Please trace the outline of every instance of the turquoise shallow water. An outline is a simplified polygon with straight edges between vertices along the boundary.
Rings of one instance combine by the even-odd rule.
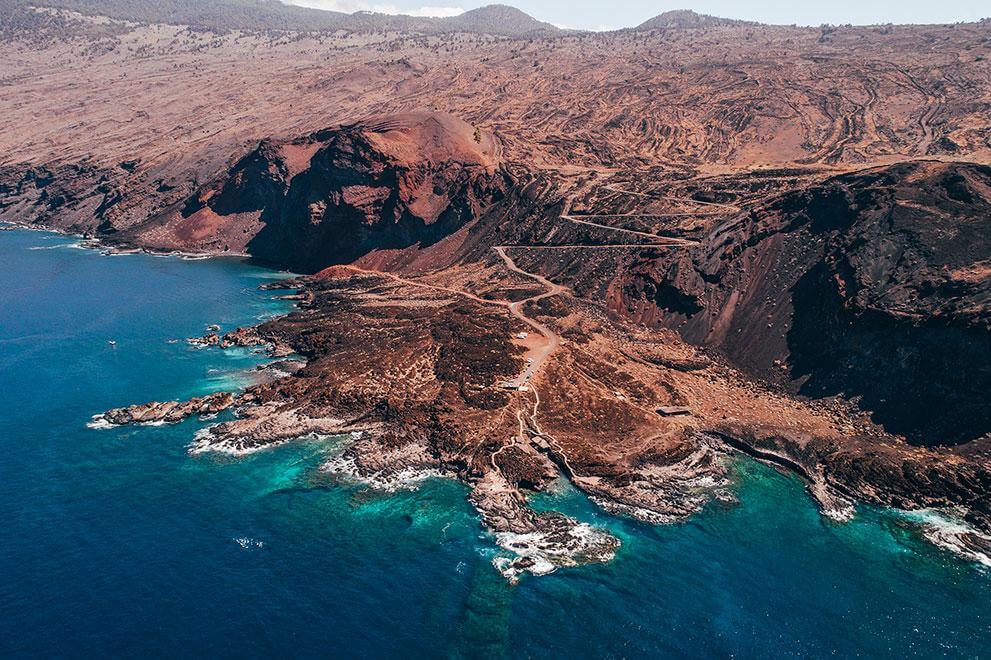
[[[0,260],[7,274],[0,295],[0,521],[0,656],[132,656],[301,657],[556,657],[583,658],[696,657],[983,657],[991,646],[991,580],[985,570],[925,543],[903,516],[867,509],[850,525],[823,521],[798,480],[747,460],[735,462],[737,504],[716,503],[686,523],[658,528],[606,515],[565,484],[556,495],[536,497],[536,503],[608,528],[624,542],[614,563],[560,571],[510,587],[491,566],[493,547],[456,482],[435,480],[412,492],[387,495],[329,484],[315,471],[332,444],[306,441],[237,460],[185,453],[199,421],[174,426],[88,430],[90,415],[126,403],[182,397],[244,384],[259,355],[197,348],[169,340],[201,334],[211,322],[230,328],[288,309],[256,286],[277,274],[235,261],[187,261],[138,255],[111,257],[70,247],[71,238],[17,231],[0,233]]]

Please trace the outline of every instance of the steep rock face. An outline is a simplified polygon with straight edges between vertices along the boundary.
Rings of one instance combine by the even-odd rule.
[[[26,169],[14,166],[0,166],[0,219],[21,222],[28,220],[36,225],[84,234],[108,224],[107,217],[122,197],[112,180],[113,172],[84,163],[74,163],[53,167],[34,167]],[[129,165],[122,162],[121,168]]]
[[[904,164],[840,176],[804,190],[791,192],[715,228],[694,254],[636,264],[625,277],[619,310],[650,323],[675,327],[691,342],[717,347],[741,367],[801,394],[816,397],[844,395],[872,412],[876,422],[918,444],[960,444],[991,433],[991,409],[986,399],[991,377],[991,167],[925,162]]]
[[[447,114],[413,113],[322,131],[292,142],[265,141],[235,164],[230,172],[189,200],[176,218],[166,223],[176,243],[215,249],[217,241],[261,259],[306,273],[334,264],[351,262],[371,251],[432,244],[476,218],[482,208],[502,197],[507,183],[499,167],[499,148],[494,138]]]

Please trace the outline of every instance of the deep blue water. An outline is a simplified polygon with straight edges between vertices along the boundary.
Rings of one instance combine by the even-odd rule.
[[[308,441],[239,459],[187,455],[186,446],[201,423],[92,431],[85,426],[91,415],[111,407],[154,399],[172,399],[246,383],[259,357],[244,351],[199,350],[169,340],[202,334],[209,323],[231,328],[288,309],[256,286],[278,274],[231,260],[187,261],[138,255],[111,257],[69,247],[72,238],[16,231],[0,233],[0,260],[5,274],[0,300],[0,657],[27,656],[405,657],[738,657],[982,657],[991,647],[991,580],[985,570],[924,542],[902,515],[865,509],[854,522],[840,526],[822,519],[798,480],[748,460],[735,462],[737,504],[716,503],[684,524],[655,527],[605,515],[572,489],[536,501],[609,529],[624,543],[613,563],[565,570],[509,586],[490,565],[494,551],[458,483],[432,480],[413,492],[388,495],[328,484],[314,471],[331,445]]]

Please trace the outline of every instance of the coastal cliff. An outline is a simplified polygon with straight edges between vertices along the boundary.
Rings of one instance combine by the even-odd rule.
[[[499,146],[493,137],[448,114],[426,112],[406,114],[328,129],[286,142],[265,140],[240,159],[229,170],[169,212],[113,237],[115,241],[192,251],[235,252],[300,272],[314,272],[329,265],[351,262],[372,251],[431,245],[475,219],[482,208],[503,197],[508,182],[499,168]]]
[[[688,230],[667,235],[597,222],[608,215],[572,211],[553,178],[525,178],[480,161],[470,171],[447,165],[446,187],[434,182],[422,204],[424,165],[408,176],[386,175],[367,151],[374,131],[347,127],[332,131],[292,170],[283,147],[264,145],[240,161],[231,175],[206,188],[185,218],[195,223],[260,211],[285,236],[270,245],[298,246],[300,264],[337,264],[283,285],[298,289],[299,311],[253,329],[203,339],[207,345],[268,345],[276,355],[300,354],[307,365],[287,376],[226,398],[133,407],[106,413],[108,423],[173,420],[220,407],[236,410],[236,419],[212,426],[197,437],[194,451],[251,452],[308,436],[353,434],[344,456],[327,470],[388,485],[417,474],[449,474],[472,486],[471,499],[491,531],[520,557],[502,568],[508,576],[610,557],[618,543],[567,518],[531,511],[527,496],[564,476],[607,510],[653,522],[672,521],[697,511],[727,486],[723,455],[736,449],[801,475],[826,514],[846,520],[858,501],[904,508],[961,507],[975,531],[959,542],[984,550],[991,522],[986,496],[991,477],[983,463],[987,442],[980,416],[956,415],[920,426],[894,414],[919,405],[879,407],[865,394],[869,377],[891,380],[871,391],[897,390],[897,403],[911,392],[942,406],[975,407],[987,366],[975,353],[987,339],[980,268],[984,245],[987,169],[964,164],[911,163],[830,178],[744,211],[732,203],[677,198],[712,215],[712,228],[696,240]],[[905,379],[932,341],[936,337],[972,337],[973,344],[956,344],[956,374],[913,382]],[[627,197],[672,197],[626,190],[610,183],[580,202],[639,217],[624,206]],[[450,155],[452,147],[432,131],[405,131],[400,137],[409,153]],[[297,228],[294,213],[312,199],[336,201]],[[417,208],[417,240],[396,240]],[[829,374],[803,374],[812,354]],[[410,126],[404,118],[383,118],[376,126]],[[892,340],[900,346],[901,361],[887,355]],[[888,324],[864,335],[865,323]],[[815,351],[826,344],[834,362]]]
[[[690,342],[715,348],[748,372],[810,399],[841,396],[853,399],[883,427],[917,445],[950,446],[987,438],[991,430],[991,411],[985,398],[991,384],[991,285],[988,257],[991,253],[991,169],[981,165],[916,161],[839,176],[802,190],[790,192],[715,226],[695,251],[632,266],[618,310],[642,320],[675,328]]]

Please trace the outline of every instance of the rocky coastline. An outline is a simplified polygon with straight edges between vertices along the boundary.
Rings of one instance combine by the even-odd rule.
[[[687,345],[671,346],[671,337],[638,348],[642,355],[668,354],[665,360],[627,360],[620,380],[613,364],[584,361],[563,347],[527,391],[505,390],[499,385],[525,366],[524,351],[513,343],[520,330],[497,310],[472,299],[453,300],[445,290],[424,291],[384,275],[336,270],[330,274],[264,285],[267,290],[301,290],[297,311],[254,327],[192,339],[193,344],[218,348],[238,346],[263,347],[270,356],[302,355],[289,375],[249,387],[242,393],[222,393],[180,402],[153,403],[109,411],[98,418],[111,425],[169,423],[228,410],[234,417],[202,429],[190,445],[191,453],[220,452],[240,456],[306,437],[344,438],[340,455],[323,467],[328,474],[389,490],[436,476],[456,478],[471,486],[470,499],[497,543],[515,558],[498,558],[498,569],[512,581],[525,572],[541,574],[559,567],[612,558],[620,541],[558,513],[537,513],[528,506],[528,493],[545,489],[564,476],[607,511],[657,524],[679,521],[697,511],[732,485],[726,479],[725,456],[735,450],[798,474],[829,518],[848,521],[858,502],[908,509],[960,510],[973,528],[940,543],[981,557],[987,548],[987,515],[981,504],[986,472],[915,448],[918,468],[907,468],[905,449],[879,454],[848,435],[842,452],[830,427],[795,400],[747,385],[711,399],[717,407],[722,397],[747,395],[756,409],[751,419],[733,422],[697,406],[687,417],[663,418],[652,410],[671,389],[709,386],[722,369],[718,360],[704,360]],[[622,393],[560,392],[559,384],[590,376],[624,383]],[[812,429],[769,428],[768,420],[784,412],[817,425]],[[609,350],[607,337],[590,333],[580,342],[574,329],[571,343]],[[687,371],[656,364],[679,365],[687,359],[700,368]],[[580,416],[564,411],[570,406],[588,407]],[[836,409],[831,419],[856,424]],[[492,354],[504,350],[507,359],[492,364]],[[462,356],[461,364],[446,364],[442,357]],[[741,376],[724,371],[718,380],[731,381]],[[659,391],[645,389],[652,381],[666,384]],[[596,446],[587,446],[588,434],[596,433]],[[608,409],[602,424],[594,421]]]
[[[972,550],[990,529],[991,424],[983,396],[991,380],[987,219],[991,206],[991,170],[980,164],[988,132],[974,123],[969,101],[986,78],[984,60],[961,63],[953,56],[955,105],[943,107],[972,126],[937,138],[932,109],[912,95],[880,124],[857,121],[798,137],[787,120],[782,143],[767,139],[769,115],[737,97],[726,67],[710,67],[715,107],[737,107],[737,117],[668,117],[679,128],[590,111],[577,138],[568,121],[532,122],[545,108],[519,108],[513,95],[501,97],[507,120],[493,120],[488,103],[444,114],[407,99],[397,107],[342,98],[343,117],[321,117],[243,137],[199,141],[175,161],[146,162],[90,142],[92,163],[43,162],[0,167],[0,219],[82,235],[85,247],[198,257],[238,255],[308,274],[281,285],[298,310],[285,317],[223,335],[218,329],[190,342],[202,349],[248,346],[284,360],[243,392],[110,410],[91,425],[172,423],[191,416],[223,418],[196,437],[193,450],[244,454],[302,437],[362,434],[347,450],[345,472],[383,483],[403,474],[438,472],[464,481],[486,526],[509,547],[529,538],[532,573],[582,557],[608,557],[616,547],[576,522],[531,511],[527,497],[563,476],[607,510],[657,523],[684,519],[725,490],[725,453],[736,450],[799,474],[828,516],[846,520],[860,503],[912,510],[953,509],[976,531],[964,544]],[[798,102],[810,128],[867,111],[834,107],[820,117],[818,100]],[[904,87],[887,73],[846,63],[872,91]],[[826,53],[814,66],[828,68],[847,51],[813,39],[805,47]],[[894,58],[910,46],[909,40],[870,34]],[[765,70],[760,84],[793,92],[793,76],[780,80]],[[974,26],[947,31],[947,39],[974,40]],[[623,85],[628,105],[647,87]],[[404,83],[417,90],[429,66]],[[548,561],[548,540],[562,551]]]
[[[294,258],[312,274],[263,285],[296,303],[296,312],[252,327],[190,339],[197,348],[254,347],[299,363],[238,393],[108,411],[96,424],[165,423],[228,411],[231,417],[199,432],[191,451],[243,455],[304,437],[353,436],[337,466],[340,474],[385,485],[423,474],[448,474],[471,487],[470,500],[495,539],[518,558],[500,567],[508,577],[613,555],[619,541],[564,516],[532,511],[527,496],[564,477],[608,511],[656,524],[683,520],[726,491],[725,456],[734,450],[796,473],[828,517],[849,521],[859,503],[911,510],[954,510],[974,531],[953,536],[972,553],[991,529],[988,431],[983,417],[943,419],[938,428],[966,435],[959,444],[917,441],[935,427],[894,416],[868,398],[808,390],[807,354],[820,326],[833,333],[829,349],[854,366],[853,349],[887,359],[887,333],[900,332],[905,348],[921,355],[955,314],[967,316],[966,352],[983,345],[984,243],[972,240],[965,249],[929,229],[936,221],[980,237],[978,216],[991,206],[991,179],[985,167],[915,163],[809,182],[803,192],[727,203],[708,188],[679,194],[654,192],[631,181],[592,182],[530,172],[500,160],[495,141],[450,117],[416,114],[383,118],[281,142],[265,142],[195,194],[176,223],[240,222],[258,209],[278,230],[271,259],[301,240],[316,242]],[[639,207],[669,209],[674,218],[712,217],[707,235],[679,225],[654,234],[635,224]],[[890,250],[861,249],[852,266],[839,263],[846,245],[863,245],[865,236],[886,247],[901,239],[914,262],[910,272],[891,266]],[[901,392],[938,398],[962,409],[973,407],[972,388],[948,388],[937,379]],[[987,362],[973,359],[960,364],[975,384],[987,376]],[[879,292],[870,304],[870,332],[850,333],[864,322],[866,291]],[[900,217],[903,227],[889,236],[883,217]],[[929,324],[904,325],[909,306]],[[806,307],[839,294],[839,307]],[[810,379],[837,379],[814,364]],[[900,373],[894,358],[874,367]],[[947,281],[947,263],[963,274]],[[115,238],[140,242],[140,232]],[[625,226],[599,222],[616,216]],[[811,275],[834,270],[834,279]]]

